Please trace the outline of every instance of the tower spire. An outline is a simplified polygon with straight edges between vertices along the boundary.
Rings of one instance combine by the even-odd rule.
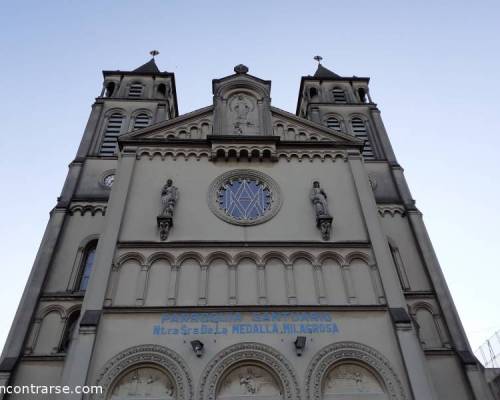
[[[152,56],[153,60],[155,57],[156,56],[160,54],[161,53],[157,50],[153,50],[148,53]]]

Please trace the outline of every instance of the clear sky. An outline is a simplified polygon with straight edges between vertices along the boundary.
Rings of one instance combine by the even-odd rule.
[[[500,107],[500,1],[314,1],[126,1],[18,1],[3,1],[0,6],[0,76],[1,81],[0,176],[2,189],[0,199],[0,243],[2,258],[0,274],[0,343],[2,347],[48,220],[48,212],[55,204],[66,175],[68,163],[73,159],[94,99],[101,91],[103,69],[132,70],[147,61],[152,48],[161,52],[157,59],[160,69],[175,72],[181,114],[211,104],[211,79],[229,75],[236,64],[245,63],[253,75],[272,81],[272,104],[295,113],[300,77],[315,72],[314,54],[323,56],[325,66],[341,75],[371,76],[371,96],[379,106],[394,147],[426,223],[452,293],[474,349],[500,328],[500,263],[498,255],[500,244],[499,196]]]

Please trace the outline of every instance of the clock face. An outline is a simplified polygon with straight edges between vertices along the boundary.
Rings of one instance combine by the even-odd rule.
[[[103,183],[106,187],[111,188],[114,182],[115,176],[115,174],[109,174],[103,179]]]

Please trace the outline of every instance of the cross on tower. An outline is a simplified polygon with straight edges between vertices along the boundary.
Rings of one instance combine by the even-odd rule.
[[[324,57],[322,57],[318,55],[314,57],[314,61],[315,60],[319,63],[317,64],[321,64],[321,62],[323,58]]]
[[[153,50],[149,52],[150,54],[153,58],[153,60],[155,56],[159,54],[160,54],[160,52],[156,50]]]

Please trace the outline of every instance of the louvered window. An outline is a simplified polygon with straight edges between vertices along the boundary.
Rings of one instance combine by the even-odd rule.
[[[107,156],[113,156],[117,149],[117,139],[120,134],[123,121],[123,115],[119,113],[114,113],[109,117],[100,151],[100,155]]]
[[[370,142],[368,138],[366,126],[364,122],[361,118],[354,118],[351,120],[351,124],[354,135],[365,142],[365,145],[363,151],[363,155],[365,159],[374,159],[374,155],[372,147]]]
[[[346,96],[344,90],[340,88],[334,88],[332,92],[333,94],[333,98],[335,103],[347,103],[346,98]]]
[[[340,132],[341,130],[341,126],[340,122],[337,118],[333,117],[331,117],[327,119],[326,123],[328,128],[336,130]]]
[[[150,123],[150,118],[148,114],[144,113],[139,113],[135,118],[134,125],[133,129],[135,130],[143,128],[149,125]]]
[[[139,83],[135,83],[130,85],[128,95],[130,97],[141,97],[143,92],[143,85]]]

